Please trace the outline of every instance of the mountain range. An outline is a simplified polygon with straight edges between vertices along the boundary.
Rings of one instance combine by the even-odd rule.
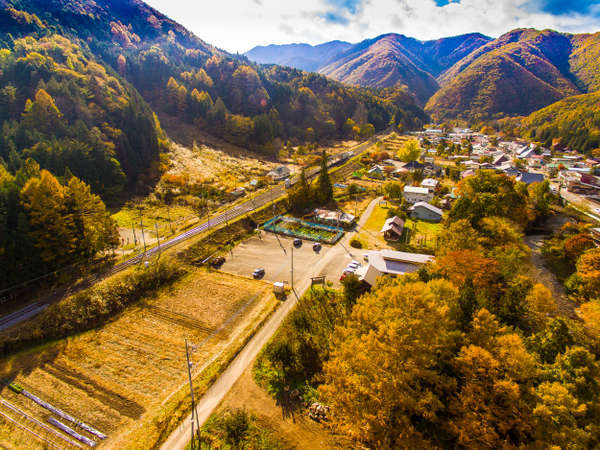
[[[339,53],[322,60],[322,65],[316,65],[316,49],[324,47],[296,46],[298,59],[310,60],[318,72],[348,84],[375,88],[401,85],[411,92],[428,113],[438,120],[455,119],[486,120],[507,116],[527,115],[566,97],[594,92],[600,89],[600,66],[597,59],[600,54],[600,34],[568,34],[550,30],[516,29],[494,39],[478,34],[469,34],[432,41],[421,41],[398,34],[387,34],[350,46],[334,46]],[[269,46],[260,49],[261,62],[296,65],[295,59],[288,55],[285,61],[279,59],[287,46]],[[257,54],[257,48],[245,54],[251,59]]]
[[[341,82],[364,87],[381,88],[403,85],[423,104],[440,88],[435,77],[474,50],[490,41],[492,39],[477,33],[424,42],[398,34],[387,34],[352,45],[346,42],[335,41],[315,46],[303,44],[257,47],[246,53],[249,59],[262,63],[288,65],[305,70],[313,70]]]

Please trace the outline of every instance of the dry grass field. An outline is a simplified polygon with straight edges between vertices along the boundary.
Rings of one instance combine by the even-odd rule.
[[[187,380],[184,340],[189,339],[197,348],[193,355],[196,370],[250,330],[248,325],[263,320],[275,307],[276,301],[268,284],[224,273],[196,270],[154,298],[143,300],[103,327],[73,337],[13,356],[0,362],[0,378],[11,380],[37,396],[108,435],[108,439],[100,444],[109,448],[115,448],[113,437],[135,429],[137,421],[158,414],[166,398],[181,388]],[[17,448],[45,448],[42,442],[0,417],[0,447]],[[22,395],[17,394],[3,386],[0,397],[47,424],[50,413]],[[80,429],[81,434],[93,437]]]
[[[223,151],[204,145],[188,147],[173,144],[170,154],[171,165],[166,175],[179,175],[184,174],[189,177],[189,183],[210,183],[220,189],[228,190],[239,186],[243,186],[253,179],[263,176],[273,168],[276,164],[257,159],[256,155],[242,154],[229,154]]]

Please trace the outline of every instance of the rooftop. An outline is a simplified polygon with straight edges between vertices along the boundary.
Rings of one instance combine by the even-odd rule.
[[[424,194],[429,194],[429,190],[428,189],[423,187],[410,186],[406,186],[404,187],[404,191],[405,193]]]
[[[443,215],[443,211],[440,209],[426,202],[417,202],[412,206],[408,209],[413,210],[419,207],[423,207],[441,216]]]

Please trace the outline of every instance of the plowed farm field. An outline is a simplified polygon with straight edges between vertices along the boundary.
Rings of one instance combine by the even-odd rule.
[[[109,323],[97,329],[0,360],[0,377],[107,435],[107,440],[100,439],[76,424],[63,420],[54,413],[4,385],[0,385],[0,447],[17,448],[52,448],[45,439],[63,448],[70,446],[58,433],[86,448],[84,444],[50,424],[49,419],[58,420],[99,445],[111,448],[111,437],[131,431],[142,416],[157,414],[165,400],[187,382],[185,338],[194,346],[192,361],[197,372],[235,340],[251,330],[250,324],[261,322],[278,304],[267,283],[218,272],[211,272],[201,269],[189,274],[166,291],[136,304]],[[18,415],[12,407],[23,412],[26,416]],[[51,428],[52,433],[45,429],[39,423]],[[6,417],[16,419],[17,425]]]

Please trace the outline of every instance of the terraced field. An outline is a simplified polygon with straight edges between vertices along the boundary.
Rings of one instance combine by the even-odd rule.
[[[57,432],[48,422],[51,418],[57,419],[87,438],[97,441],[99,445],[111,447],[111,437],[125,433],[134,427],[137,420],[144,416],[157,414],[163,401],[172,393],[178,390],[187,380],[184,340],[189,339],[197,348],[192,357],[197,369],[227,347],[252,322],[260,321],[277,304],[268,284],[223,273],[197,270],[155,298],[145,300],[133,307],[104,327],[20,354],[0,362],[0,377],[12,381],[29,392],[107,435],[107,441],[100,440],[76,425],[66,422],[21,394],[2,385],[0,398]],[[30,433],[42,434],[42,438],[49,433],[29,422],[0,402],[0,448],[47,448],[52,446]],[[48,436],[50,440],[65,446],[65,441],[56,436]],[[6,416],[16,419],[26,430],[11,422]]]

